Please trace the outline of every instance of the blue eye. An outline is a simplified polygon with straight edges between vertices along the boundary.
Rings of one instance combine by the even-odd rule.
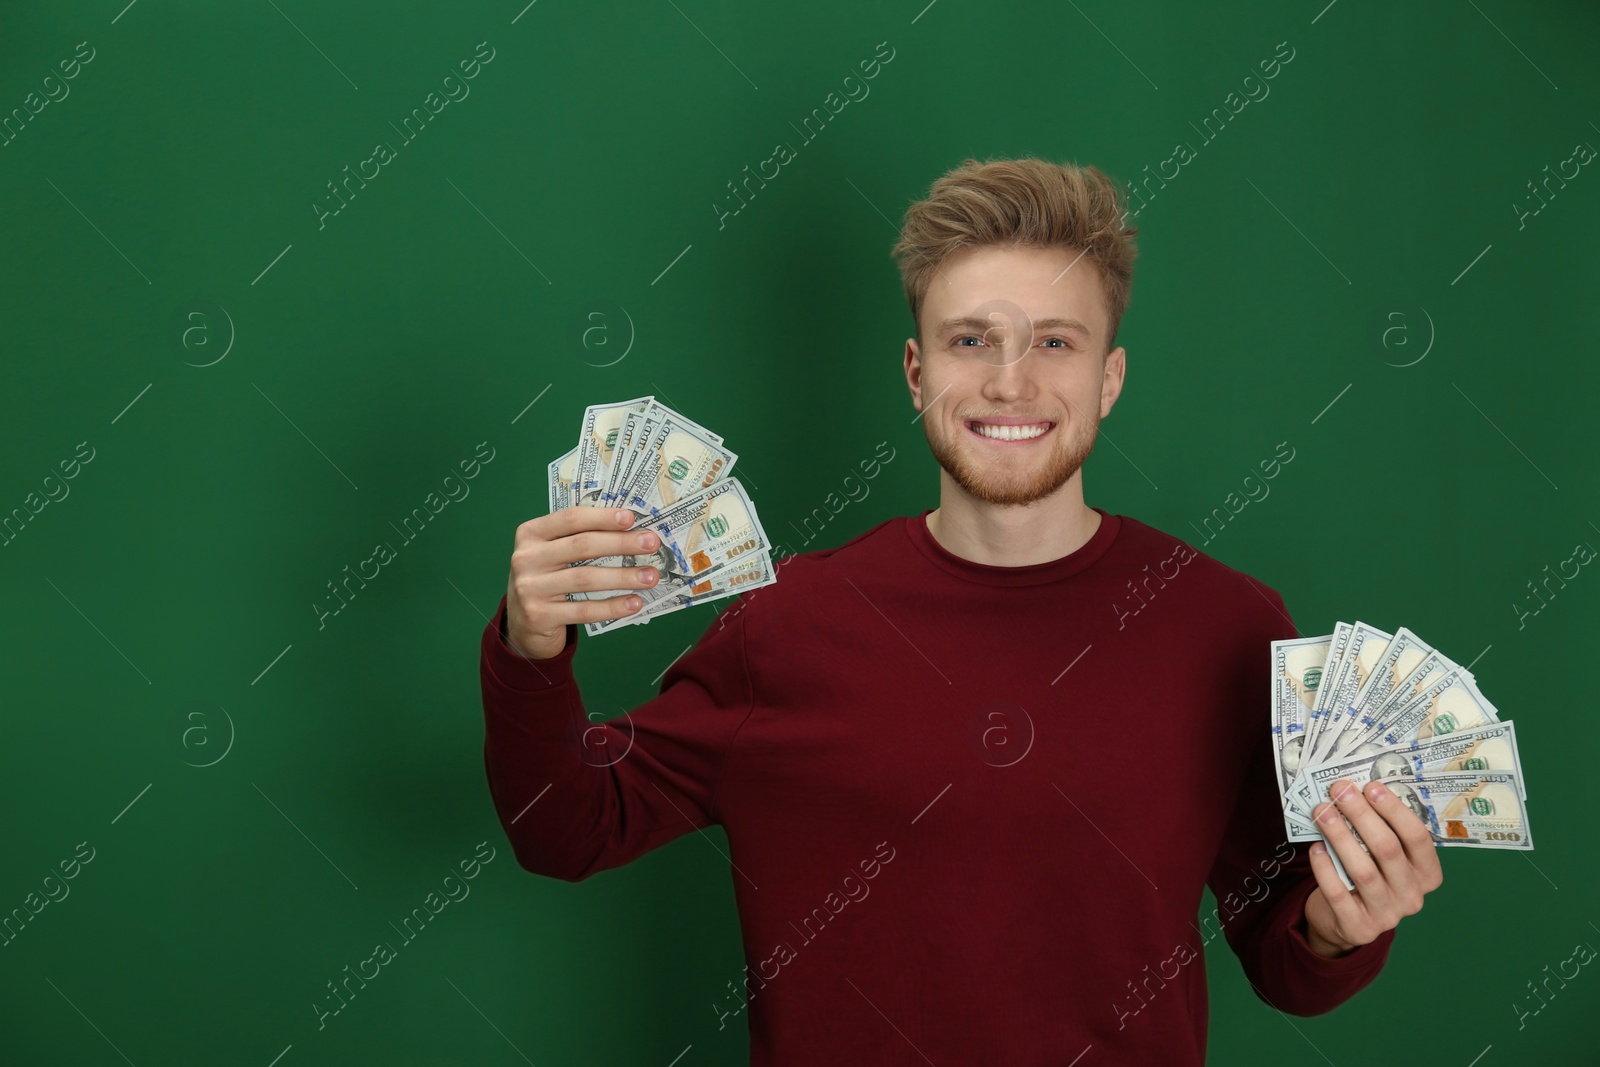
[[[953,344],[958,347],[975,347],[988,343],[976,335],[962,335],[953,339]],[[1056,337],[1048,337],[1039,342],[1044,345],[1053,343],[1053,346],[1063,350],[1072,350],[1074,346],[1062,338]],[[963,343],[968,341],[975,342],[970,345]]]

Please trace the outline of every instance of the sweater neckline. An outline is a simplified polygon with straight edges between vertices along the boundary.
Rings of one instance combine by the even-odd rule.
[[[927,527],[926,518],[932,508],[906,520],[905,529],[914,547],[938,568],[959,578],[989,586],[1033,586],[1057,582],[1082,572],[1103,556],[1115,539],[1120,528],[1120,517],[1097,507],[1092,507],[1102,517],[1098,527],[1086,543],[1067,555],[1039,563],[1019,566],[1003,566],[980,563],[955,555],[937,541]]]

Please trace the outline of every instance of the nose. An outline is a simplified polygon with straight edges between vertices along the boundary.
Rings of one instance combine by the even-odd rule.
[[[997,346],[994,350],[1000,358],[990,364],[985,377],[983,392],[986,398],[999,402],[1014,402],[1033,393],[1030,362],[1027,358],[1028,350],[1012,344],[1009,338],[1004,346]]]

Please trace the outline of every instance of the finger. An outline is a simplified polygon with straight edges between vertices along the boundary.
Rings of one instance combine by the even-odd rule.
[[[549,541],[585,530],[626,530],[632,526],[636,518],[635,513],[628,509],[610,508],[580,505],[573,505],[527,521],[518,526],[518,544],[525,533],[533,538]]]
[[[1366,920],[1361,904],[1339,876],[1325,843],[1316,841],[1309,849],[1310,863],[1319,888],[1343,928],[1347,930],[1358,930]]]
[[[1384,878],[1391,897],[1397,900],[1404,900],[1419,894],[1416,876],[1405,848],[1385,817],[1377,812],[1364,794],[1351,783],[1342,779],[1335,782],[1328,793],[1360,837]],[[1382,786],[1375,786],[1378,791],[1394,800],[1394,795]]]
[[[551,566],[595,559],[610,555],[630,555],[654,552],[660,545],[659,535],[647,530],[621,531],[587,530],[532,546],[528,551],[531,558],[541,566]]]
[[[585,565],[576,567],[562,567],[526,578],[519,588],[524,595],[537,598],[565,597],[569,592],[588,592],[648,588],[658,583],[660,571],[655,567]]]
[[[643,606],[642,598],[634,595],[621,595],[595,600],[561,601],[548,606],[543,616],[552,625],[571,625],[600,622],[633,614]]]
[[[1335,851],[1352,881],[1364,907],[1368,909],[1375,909],[1387,906],[1389,897],[1384,876],[1373,859],[1357,840],[1335,804],[1325,803],[1314,809],[1313,816],[1329,847]]]
[[[1442,870],[1435,841],[1427,826],[1406,803],[1402,802],[1388,786],[1374,782],[1366,786],[1366,793],[1375,810],[1386,820],[1402,844],[1421,890],[1425,893],[1438,888],[1442,883]]]

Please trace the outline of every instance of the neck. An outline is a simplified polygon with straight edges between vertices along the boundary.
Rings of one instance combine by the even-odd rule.
[[[1084,503],[1081,469],[1051,495],[1025,505],[993,505],[971,496],[952,480],[947,472],[941,471],[940,506],[926,516],[927,527],[935,540],[950,553],[977,563],[996,566],[1022,566],[1052,561],[1074,552],[1089,541],[1103,518]]]

